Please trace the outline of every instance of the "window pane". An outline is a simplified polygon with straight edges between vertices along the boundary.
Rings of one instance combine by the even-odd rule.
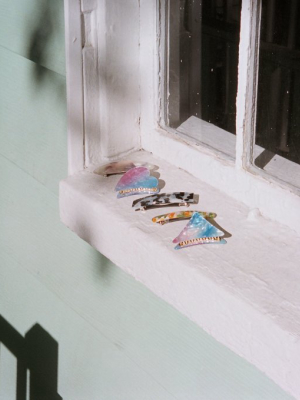
[[[168,4],[169,8],[169,48],[167,97],[166,102],[166,114],[165,118],[169,126],[197,140],[205,142],[213,147],[226,152],[226,147],[231,144],[233,156],[235,152],[235,130],[236,108],[238,53],[241,0],[170,0]],[[202,120],[222,129],[209,129],[209,124],[203,124]],[[225,139],[226,144],[222,143]]]
[[[296,185],[300,186],[300,172],[298,164],[300,164],[300,23],[300,8],[298,0],[263,0],[262,5],[258,87],[256,136],[255,165],[280,178]]]

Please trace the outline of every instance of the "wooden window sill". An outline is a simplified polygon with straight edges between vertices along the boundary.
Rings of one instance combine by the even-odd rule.
[[[299,239],[293,230],[261,216],[257,210],[251,210],[243,204],[161,159],[156,159],[149,153],[140,151],[127,158],[137,161],[146,161],[159,166],[160,178],[166,183],[161,192],[188,191],[199,194],[199,203],[190,209],[217,212],[216,222],[233,236],[228,238],[226,245],[200,245],[176,251],[172,242],[185,225],[186,221],[172,223],[162,226],[152,223],[152,217],[166,212],[177,211],[178,208],[157,209],[144,212],[135,212],[131,206],[133,200],[141,196],[133,196],[117,200],[114,188],[120,176],[102,177],[93,173],[91,168],[69,177],[60,183],[60,212],[62,222],[78,235],[120,267],[200,326],[219,341],[255,365],[283,388],[295,396],[300,397],[299,373],[300,369],[300,293],[299,289],[300,273],[299,265],[300,255]]]

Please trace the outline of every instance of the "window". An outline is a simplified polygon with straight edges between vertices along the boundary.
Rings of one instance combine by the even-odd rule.
[[[289,149],[292,141],[296,144],[290,152],[276,152],[277,142],[268,147],[269,137],[275,126],[267,125],[264,116],[269,111],[269,121],[278,111],[267,108],[268,91],[271,86],[269,70],[275,68],[270,57],[272,51],[264,52],[268,29],[264,27],[272,10],[269,2],[261,9],[262,1],[250,0],[211,1],[155,0],[139,1],[133,0],[107,2],[103,0],[82,0],[76,3],[66,0],[66,28],[69,152],[69,174],[126,156],[134,151],[142,149],[184,170],[251,208],[258,208],[262,214],[290,226],[298,231],[300,225],[299,204],[299,166],[294,155],[298,150],[297,133],[297,89],[298,81],[296,56],[297,40],[292,51],[281,43],[267,44],[268,48],[276,48],[282,62],[288,63],[281,75],[287,83],[289,74],[285,71],[293,67],[289,85],[293,94],[290,103],[287,143]],[[275,41],[289,25],[282,15],[282,30],[273,37]],[[292,15],[297,11],[287,6],[283,15]],[[212,53],[207,60],[201,55],[209,49]],[[272,25],[280,26],[274,16]],[[282,208],[290,210],[282,217]],[[282,52],[291,54],[290,58],[282,56]],[[198,16],[193,24],[192,14]],[[283,80],[282,93],[286,86]],[[274,7],[281,2],[274,1]]]
[[[250,168],[254,166],[288,183],[300,187],[300,147],[299,92],[298,87],[300,83],[299,65],[300,55],[299,28],[297,22],[300,12],[297,1],[283,2],[275,0],[264,1],[261,10],[261,2],[251,10],[246,7],[251,3],[244,1],[244,15],[252,11],[250,24],[251,36],[250,50],[253,54],[251,73],[245,80],[242,73],[243,63],[247,58],[248,47],[240,45],[239,55],[239,40],[243,41],[246,34],[244,27],[240,25],[241,1],[237,0],[226,1],[194,0],[167,0],[161,2],[163,18],[165,18],[165,77],[164,107],[161,123],[164,128],[171,129],[178,135],[212,148],[234,159],[236,152],[235,140],[237,112],[236,108],[237,88],[242,92],[247,93],[247,85],[252,85],[252,90],[248,91],[246,109],[239,111],[249,113],[244,117],[250,121],[248,143],[244,153],[248,158],[244,166]],[[238,76],[238,65],[240,61],[240,72]],[[247,23],[244,17],[243,24]]]

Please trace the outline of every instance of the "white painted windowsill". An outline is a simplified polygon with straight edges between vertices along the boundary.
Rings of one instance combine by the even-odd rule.
[[[264,218],[256,212],[182,170],[175,167],[160,159],[156,159],[150,154],[143,151],[132,154],[132,161],[146,161],[159,166],[160,177],[166,184],[160,192],[189,191],[200,195],[199,203],[189,209],[217,212],[216,222],[232,236],[227,239],[227,245],[200,245],[176,251],[172,242],[188,221],[175,222],[161,226],[151,222],[153,216],[177,210],[179,208],[160,208],[143,212],[135,212],[131,207],[133,200],[144,196],[133,196],[117,200],[114,188],[120,176],[102,177],[91,172],[92,168],[69,177],[60,183],[60,210],[63,223],[116,264],[200,326],[218,340],[255,365],[296,398],[300,398],[300,383],[299,379],[300,363],[300,242],[294,231],[285,226]]]

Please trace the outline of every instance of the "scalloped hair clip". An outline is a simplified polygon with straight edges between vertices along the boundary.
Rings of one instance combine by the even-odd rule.
[[[93,171],[95,174],[101,175],[106,177],[112,175],[121,174],[125,173],[131,169],[137,167],[142,167],[142,166],[147,168],[150,170],[155,169],[155,165],[144,162],[146,163],[140,163],[134,162],[130,160],[122,160],[120,161],[111,162],[109,163],[101,166],[97,168]]]
[[[184,229],[181,232],[172,242],[177,244],[175,248],[176,250],[196,245],[203,244],[227,244],[226,240],[225,240],[220,237],[224,236],[224,232],[220,230],[214,226],[209,222],[198,212],[194,212],[194,213]]]
[[[117,197],[120,198],[143,193],[145,194],[154,193],[159,193],[158,183],[158,179],[150,175],[149,169],[145,167],[135,167],[126,172],[121,178],[117,184],[115,189],[118,193]]]
[[[161,225],[163,225],[170,222],[190,219],[192,216],[196,211],[177,211],[179,212],[174,212],[157,216],[152,218],[152,221]],[[216,217],[216,213],[211,212],[197,211],[197,212],[205,218],[214,218]]]
[[[193,193],[185,192],[175,192],[171,193],[164,193],[150,196],[140,199],[134,201],[132,205],[136,211],[142,210],[142,211],[154,208],[169,206],[190,206],[190,204],[194,204],[198,202],[198,196]]]

